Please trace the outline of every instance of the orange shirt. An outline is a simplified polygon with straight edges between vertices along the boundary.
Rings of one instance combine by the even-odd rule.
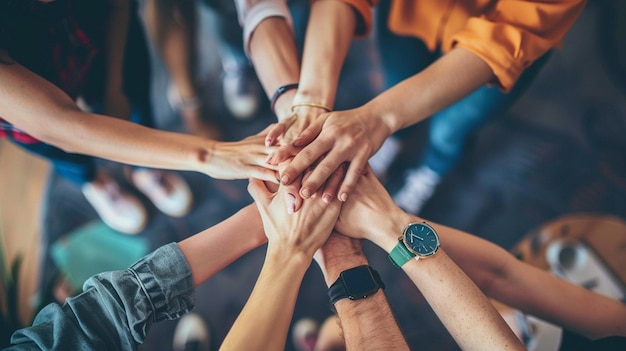
[[[433,51],[439,49],[444,53],[455,47],[462,47],[472,52],[481,58],[491,67],[497,80],[493,82],[506,91],[510,89],[524,69],[549,50],[558,46],[567,32],[583,10],[586,0],[392,0],[388,25],[391,31],[397,34],[417,37],[424,41],[428,48]],[[371,26],[371,8],[367,8],[375,0],[342,0],[352,5],[359,14],[366,28],[357,34],[364,34]]]

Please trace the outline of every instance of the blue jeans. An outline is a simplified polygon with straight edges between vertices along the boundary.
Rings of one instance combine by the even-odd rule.
[[[11,336],[11,346],[5,350],[136,350],[144,340],[153,323],[168,319],[176,319],[194,308],[194,284],[190,268],[183,254],[176,243],[171,243],[156,250],[138,261],[126,270],[101,273],[88,279],[83,286],[84,292],[67,300],[63,306],[53,303],[48,305],[37,314],[31,326],[17,331]]]
[[[422,156],[421,165],[426,165],[442,177],[455,166],[462,156],[466,141],[481,127],[498,116],[503,116],[505,111],[524,93],[551,54],[547,53],[526,69],[510,92],[504,93],[495,87],[482,86],[461,100],[453,104],[430,117],[428,141],[425,152]],[[396,35],[390,31],[387,25],[387,21],[392,0],[381,0],[376,10],[376,36],[383,69],[386,89],[416,74],[428,66],[441,56],[441,52],[431,52],[420,39],[413,37]],[[395,134],[399,138],[407,138],[409,129]]]

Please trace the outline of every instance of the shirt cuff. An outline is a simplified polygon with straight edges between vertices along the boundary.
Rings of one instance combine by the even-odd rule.
[[[193,308],[194,304],[194,283],[189,265],[180,249],[176,243],[171,243],[156,250],[134,264],[129,269],[136,277],[153,310],[153,321],[157,322],[166,319],[174,319],[178,318]]]
[[[258,1],[249,8],[242,9],[238,7],[240,21],[242,22],[243,32],[244,47],[246,55],[250,56],[249,42],[253,33],[263,20],[273,17],[283,17],[293,33],[293,27],[291,14],[285,1]]]

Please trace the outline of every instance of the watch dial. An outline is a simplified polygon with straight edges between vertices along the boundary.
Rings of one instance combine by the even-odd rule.
[[[433,228],[426,224],[420,223],[414,223],[409,225],[405,233],[404,241],[408,248],[409,248],[417,254],[421,256],[428,256],[434,254],[437,250],[439,246],[439,239]]]

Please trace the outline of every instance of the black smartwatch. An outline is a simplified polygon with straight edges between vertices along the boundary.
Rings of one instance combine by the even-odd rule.
[[[377,271],[367,265],[361,265],[342,272],[337,280],[329,287],[328,292],[330,303],[335,304],[339,299],[348,298],[352,300],[363,299],[375,293],[380,289],[386,288]]]

